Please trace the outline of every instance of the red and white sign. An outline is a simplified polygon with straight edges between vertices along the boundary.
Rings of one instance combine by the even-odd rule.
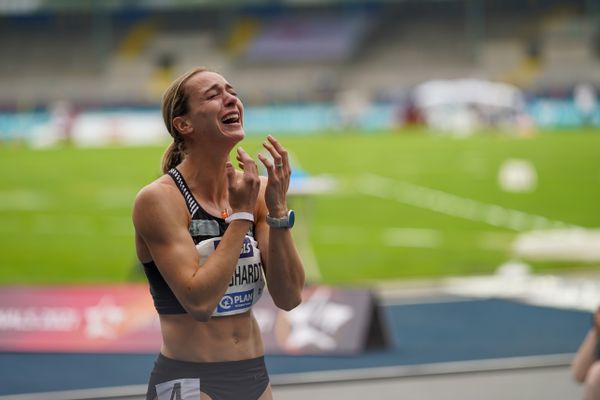
[[[4,287],[0,289],[0,351],[68,352],[143,352],[160,349],[161,337],[157,314],[153,307],[147,285],[119,285],[114,286],[32,287]]]
[[[161,340],[159,320],[146,284],[124,285],[47,287],[0,287],[0,351],[53,352],[99,352],[156,353],[160,350]],[[373,298],[368,290],[346,290],[323,286],[312,286],[303,290],[303,303],[290,312],[279,311],[267,292],[253,308],[264,338],[266,353],[271,354],[314,354],[327,353],[350,354],[362,351],[365,346],[374,308]]]

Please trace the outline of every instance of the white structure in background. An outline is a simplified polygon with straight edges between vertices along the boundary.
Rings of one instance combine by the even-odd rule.
[[[593,85],[583,83],[578,85],[574,89],[574,95],[573,95],[575,104],[580,113],[584,123],[589,125],[592,121],[594,113],[597,107],[597,102],[595,90]]]
[[[534,274],[526,261],[532,260],[597,263],[600,259],[600,230],[577,228],[579,229],[556,229],[532,231],[520,234],[512,244],[512,252],[515,259],[507,262],[497,268],[496,274],[488,276],[448,278],[445,282],[445,292],[456,295],[490,298],[496,297],[517,299],[528,303],[552,307],[594,311],[600,302],[600,273],[592,270],[560,275]]]
[[[44,124],[39,125],[34,132],[32,142],[35,147],[50,147],[66,139],[76,146],[85,147],[98,147],[112,145],[124,145],[137,146],[161,144],[168,143],[170,139],[166,130],[160,113],[153,110],[147,111],[125,110],[118,110],[114,111],[88,111],[80,113],[70,119],[66,127],[62,114],[52,117]]]
[[[459,79],[455,80],[434,80],[422,83],[413,89],[413,102],[422,115],[427,126],[432,129],[440,131],[447,131],[462,136],[467,136],[482,128],[494,128],[513,129],[520,128],[526,116],[524,95],[520,89],[515,86],[503,83],[474,79]]]
[[[520,234],[515,241],[513,245],[513,250],[514,254],[521,258],[531,260],[560,261],[595,262],[600,262],[600,230],[578,228],[574,229],[559,229],[532,231]]]
[[[595,310],[600,302],[600,281],[597,274],[593,276],[543,275],[532,274],[528,265],[518,261],[509,261],[499,267],[496,274],[488,276],[449,278],[445,280],[444,291],[449,294],[463,296],[485,298],[506,298],[513,299],[536,305],[551,307],[591,311]]]
[[[358,128],[361,118],[368,112],[371,102],[368,95],[363,91],[356,89],[348,89],[339,93],[336,100],[336,108],[342,128]]]
[[[81,113],[73,126],[72,137],[73,142],[78,146],[89,147],[112,145],[149,145],[169,142],[169,137],[160,113],[153,111],[116,111],[112,112],[87,112]]]
[[[530,161],[522,159],[507,159],[501,164],[498,174],[498,182],[501,189],[507,192],[519,193],[528,192],[535,190],[537,183],[537,175],[535,167]]]

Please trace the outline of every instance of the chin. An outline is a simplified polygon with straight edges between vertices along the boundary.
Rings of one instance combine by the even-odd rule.
[[[234,141],[237,143],[241,141],[245,138],[245,132],[243,128],[241,128],[234,131],[228,131],[226,130],[222,131],[223,136],[224,136]]]

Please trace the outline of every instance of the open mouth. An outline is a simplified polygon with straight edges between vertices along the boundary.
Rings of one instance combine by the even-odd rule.
[[[237,112],[232,112],[234,113],[230,113],[224,116],[221,120],[222,123],[227,125],[239,123],[240,121],[240,114]]]

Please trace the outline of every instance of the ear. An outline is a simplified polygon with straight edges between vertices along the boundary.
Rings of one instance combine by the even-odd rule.
[[[186,118],[182,116],[178,116],[173,119],[173,126],[182,134],[187,134],[191,132],[192,130],[192,126],[190,122]]]

